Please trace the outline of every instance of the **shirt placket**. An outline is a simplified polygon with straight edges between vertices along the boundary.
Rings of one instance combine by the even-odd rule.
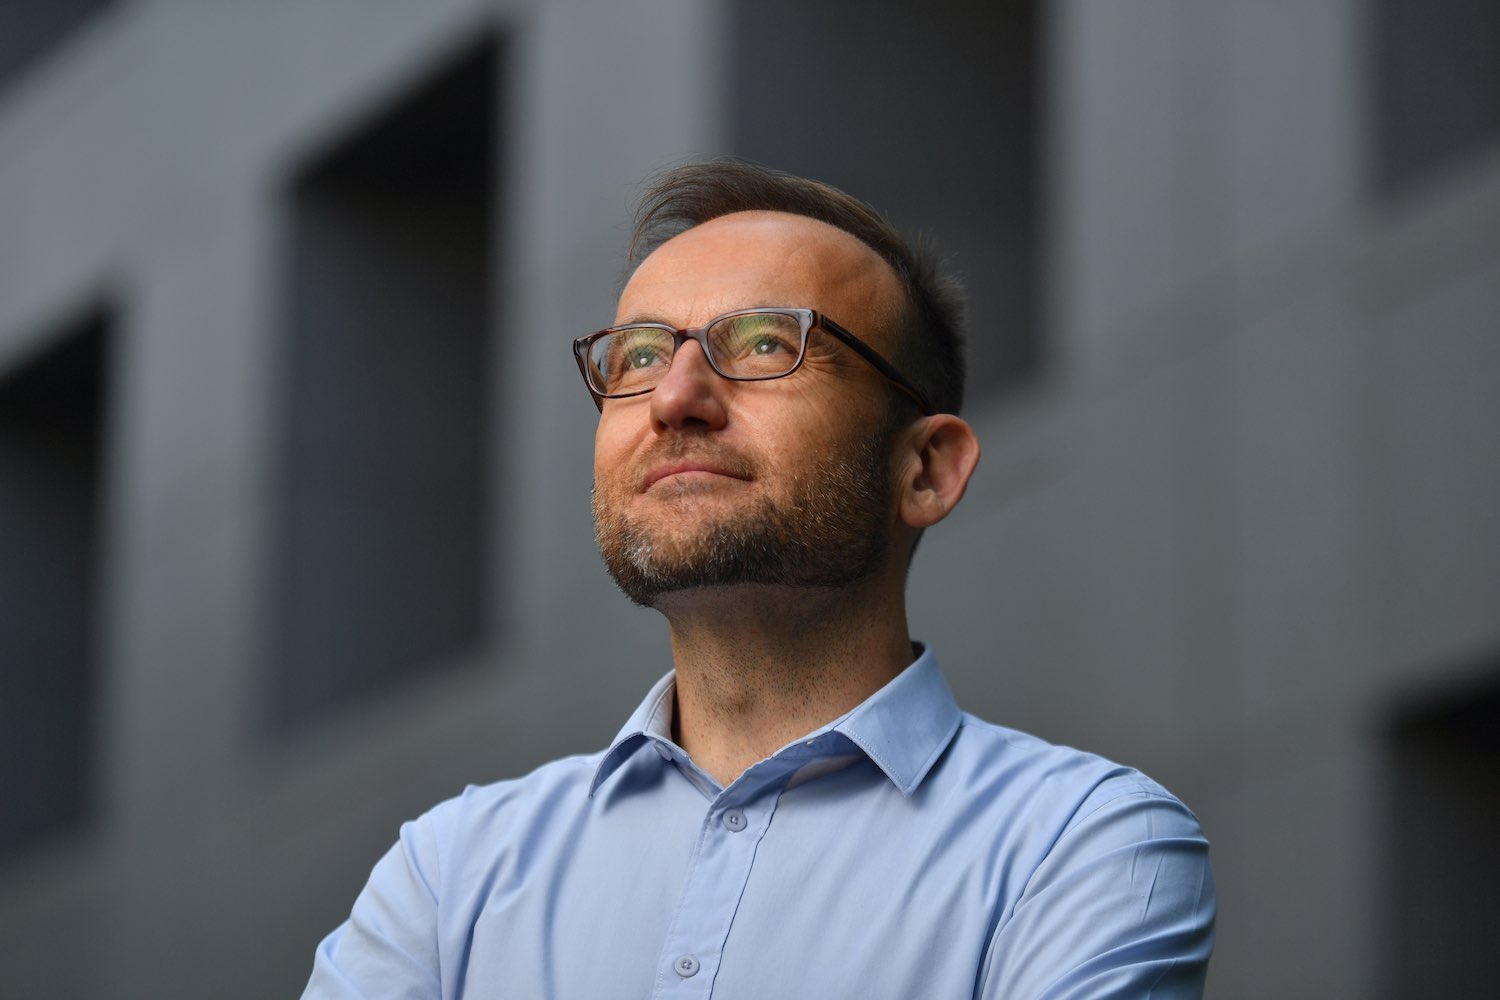
[[[720,962],[738,905],[752,870],[757,847],[769,827],[787,775],[787,768],[769,760],[756,767],[762,773],[748,774],[713,799],[704,818],[679,901],[658,960],[657,985],[652,997],[668,1000],[711,997]]]

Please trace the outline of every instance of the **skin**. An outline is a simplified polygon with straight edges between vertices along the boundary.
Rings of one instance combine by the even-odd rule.
[[[691,588],[663,594],[654,605],[668,620],[677,679],[673,738],[723,787],[778,749],[850,710],[893,678],[913,659],[904,596],[907,557],[919,531],[941,520],[960,501],[979,458],[979,444],[970,426],[955,415],[920,416],[913,411],[890,455],[892,499],[880,566],[864,578],[840,588],[779,587],[762,584]],[[650,530],[658,545],[689,550],[709,522],[742,516],[764,501],[785,502],[794,477],[820,459],[841,452],[881,423],[890,398],[882,376],[833,338],[814,332],[802,367],[786,379],[736,383],[714,374],[696,343],[685,343],[659,387],[644,396],[605,401],[596,435],[595,483],[602,504]],[[640,265],[622,292],[615,323],[662,321],[676,327],[696,326],[722,313],[755,306],[800,306],[826,312],[887,357],[894,353],[887,321],[896,314],[902,291],[895,273],[874,251],[841,230],[805,217],[771,212],[742,212],[712,220],[664,243]]]

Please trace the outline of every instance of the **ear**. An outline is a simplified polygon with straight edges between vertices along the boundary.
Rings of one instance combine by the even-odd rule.
[[[980,446],[976,435],[968,423],[953,414],[938,414],[924,418],[913,426],[903,458],[900,477],[899,516],[906,525],[920,530],[945,518],[962,498],[980,457]]]

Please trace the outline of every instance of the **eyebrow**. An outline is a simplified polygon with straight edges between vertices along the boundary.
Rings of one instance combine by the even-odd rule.
[[[611,327],[646,324],[659,325],[677,329],[676,325],[663,319],[647,315],[634,317],[610,324]]]
[[[645,324],[659,325],[676,330],[681,328],[674,321],[649,314],[637,314],[629,318],[610,324],[611,328],[622,326]],[[737,306],[731,306],[720,309],[710,317],[709,322],[730,314],[747,310],[762,309],[770,310],[792,308],[787,306],[765,303],[753,304],[755,305]]]

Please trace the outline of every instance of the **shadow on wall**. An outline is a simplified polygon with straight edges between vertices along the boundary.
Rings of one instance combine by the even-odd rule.
[[[1500,673],[1492,662],[1485,684],[1455,690],[1416,705],[1404,704],[1386,730],[1391,779],[1388,790],[1389,849],[1385,869],[1391,876],[1386,934],[1387,978],[1392,999],[1421,996],[1474,997],[1492,995],[1494,988],[1493,951],[1500,929],[1494,902],[1500,895],[1500,853],[1495,850],[1496,832],[1500,827]]]

